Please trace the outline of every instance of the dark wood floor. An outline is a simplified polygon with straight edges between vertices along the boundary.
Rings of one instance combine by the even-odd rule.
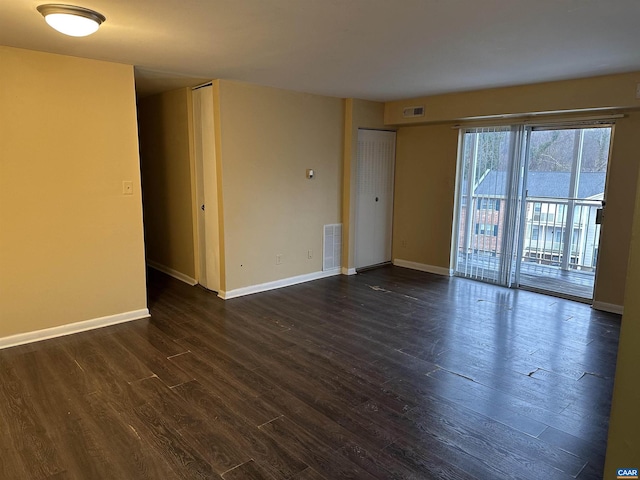
[[[191,287],[151,270],[149,300],[153,318],[35,344],[0,351],[0,478],[5,479],[287,479],[545,479],[601,479],[619,330],[619,317],[593,311],[586,305],[523,291],[509,290],[464,279],[440,277],[390,266],[350,277],[335,277],[224,302],[198,287]]]

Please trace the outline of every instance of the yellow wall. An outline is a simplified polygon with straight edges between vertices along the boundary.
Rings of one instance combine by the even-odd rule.
[[[344,135],[345,139],[344,148],[343,177],[343,256],[342,263],[343,269],[355,269],[355,222],[357,185],[356,181],[357,163],[358,129],[384,129],[389,130],[390,128],[384,125],[384,103],[355,99],[346,99],[345,104]]]
[[[640,170],[640,112],[629,112],[626,118],[617,120],[615,126],[606,193],[606,212],[601,234],[599,253],[600,257],[598,265],[594,300],[615,305],[625,305],[625,289],[629,256],[637,184],[636,180]]]
[[[434,126],[402,127],[397,134],[393,242],[392,258],[448,269],[451,249],[451,232],[453,215],[458,131],[447,125]]]
[[[629,267],[629,274],[627,278],[625,308],[622,320],[609,432],[604,478],[608,480],[617,478],[615,473],[618,468],[640,468],[640,438],[637,434],[640,430],[640,384],[638,380],[638,367],[640,363],[640,301],[640,246],[640,177],[636,177],[638,195],[635,200],[635,210]]]
[[[608,178],[606,218],[601,237],[599,268],[594,301],[621,307],[624,302],[625,281],[637,177],[640,165],[637,153],[640,149],[640,114],[637,110],[640,100],[635,98],[635,84],[640,81],[640,73],[586,79],[445,95],[387,103],[384,111],[387,121],[404,123],[398,132],[398,148],[394,229],[394,258],[448,268],[449,256],[446,250],[450,247],[453,216],[451,210],[456,190],[451,176],[455,169],[457,151],[456,130],[450,128],[456,120],[466,117],[478,117],[497,114],[508,114],[522,117],[531,112],[574,110],[607,105],[625,113],[626,117],[616,121]],[[426,105],[426,117],[412,120],[417,126],[409,126],[398,118],[403,106]],[[440,123],[418,126],[424,119]],[[436,205],[444,206],[444,212],[433,212]],[[563,117],[554,115],[554,120],[572,117],[566,113]],[[516,117],[501,121],[517,122]],[[402,247],[404,239],[408,247]]]
[[[0,47],[0,215],[0,337],[145,309],[146,299],[141,200],[133,68],[129,66],[5,47]],[[133,195],[123,195],[124,180],[133,181]]]
[[[221,169],[223,240],[220,247],[224,250],[223,279],[225,292],[236,289],[322,270],[322,247],[323,225],[341,221],[343,130],[343,99],[317,96],[228,81],[215,81],[214,86],[216,109],[215,125],[219,136],[217,158]],[[305,177],[307,167],[314,169],[316,176],[311,181]],[[282,254],[282,264],[276,265],[277,254]],[[313,250],[313,259],[307,259],[308,250]]]
[[[440,122],[495,115],[520,115],[532,113],[622,108],[640,108],[640,99],[636,98],[636,86],[640,81],[640,72],[632,73],[510,87],[480,90],[469,92],[448,94],[389,102],[385,106],[385,124],[405,125],[429,122]],[[425,117],[406,119],[401,115],[404,107],[425,105]]]
[[[191,146],[190,131],[190,89],[182,88],[142,99],[139,103],[139,117],[146,253],[148,261],[192,278],[196,277],[194,233],[192,177],[190,153]]]

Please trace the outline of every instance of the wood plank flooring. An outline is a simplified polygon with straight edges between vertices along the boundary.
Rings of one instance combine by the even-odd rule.
[[[153,270],[149,271],[149,303],[153,318],[0,351],[0,478],[5,479],[358,479],[596,479],[602,476],[620,320],[617,316],[594,311],[586,305],[523,291],[510,290],[464,279],[443,277],[387,266],[350,277],[334,277],[224,302],[200,287],[190,287]]]

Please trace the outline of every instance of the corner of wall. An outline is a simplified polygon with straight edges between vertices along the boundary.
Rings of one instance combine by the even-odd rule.
[[[220,273],[220,290],[225,292],[227,287],[226,268],[226,255],[225,228],[225,208],[223,182],[224,178],[223,173],[222,128],[221,124],[222,120],[221,111],[221,80],[215,80],[212,82],[213,92],[213,99],[215,148],[216,164],[218,207],[218,226],[219,240],[218,245],[219,249]]]
[[[355,193],[352,184],[352,165],[353,159],[352,155],[353,147],[353,99],[347,98],[344,102],[345,106],[344,119],[344,138],[343,161],[343,175],[342,218],[343,229],[342,264],[343,269],[348,269],[354,267],[354,260],[352,256],[353,246],[353,225],[352,209],[353,197]]]

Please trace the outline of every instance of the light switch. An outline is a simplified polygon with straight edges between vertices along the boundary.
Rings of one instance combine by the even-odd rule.
[[[133,193],[133,182],[131,181],[123,181],[123,194],[126,195],[132,195]]]

